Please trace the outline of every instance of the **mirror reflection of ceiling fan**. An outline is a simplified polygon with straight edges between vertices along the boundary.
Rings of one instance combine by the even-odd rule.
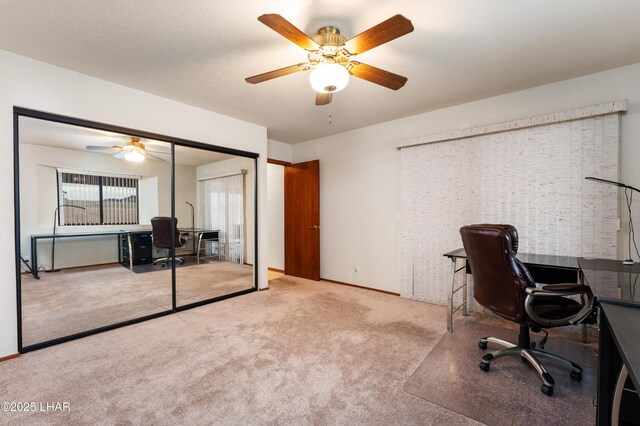
[[[331,26],[322,27],[312,39],[278,14],[265,14],[258,17],[259,21],[307,51],[308,55],[308,63],[301,63],[246,78],[247,82],[253,84],[259,83],[300,71],[312,70],[310,74],[310,82],[316,93],[316,105],[325,105],[331,103],[333,93],[343,89],[348,84],[349,74],[396,91],[405,85],[407,78],[354,60],[357,55],[414,31],[411,21],[399,14],[392,17],[348,40],[340,34],[339,28]]]
[[[86,150],[91,151],[114,151],[118,152],[112,156],[116,158],[123,158],[128,161],[135,162],[141,162],[145,160],[145,157],[153,158],[158,160],[165,161],[164,159],[150,153],[170,155],[168,153],[157,151],[152,151],[148,150],[138,137],[130,137],[130,140],[123,145],[103,146],[93,146],[89,145],[85,147]]]

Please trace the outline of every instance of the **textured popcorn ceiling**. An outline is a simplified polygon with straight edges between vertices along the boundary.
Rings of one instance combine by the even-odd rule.
[[[9,51],[268,127],[268,138],[294,143],[453,105],[634,63],[640,62],[640,2],[636,0],[521,0],[390,1],[372,0],[283,1],[261,2],[253,0],[217,1],[120,0],[3,0],[0,4],[0,48]],[[345,90],[335,95],[332,106],[316,107],[306,72],[255,85],[247,84],[244,77],[305,61],[305,52],[256,20],[262,13],[278,13],[310,35],[323,25],[337,25],[347,39],[395,14],[401,13],[413,21],[415,32],[359,56],[363,62],[409,77],[407,85],[396,92],[353,78]]]

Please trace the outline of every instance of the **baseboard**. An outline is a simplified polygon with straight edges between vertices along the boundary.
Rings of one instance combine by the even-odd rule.
[[[261,288],[257,291],[264,291],[269,290],[269,287],[264,287],[266,288]]]
[[[270,267],[268,267],[268,270],[274,272],[282,273],[286,272],[284,270]]]
[[[0,358],[0,362],[6,361],[12,359],[17,358],[21,355],[19,353],[15,353],[17,354],[14,354],[3,357]]]
[[[400,294],[398,293],[388,291],[379,289],[362,286],[329,279],[322,278],[319,280],[332,283],[342,285],[358,288],[373,291],[382,293],[394,296],[400,296]]]

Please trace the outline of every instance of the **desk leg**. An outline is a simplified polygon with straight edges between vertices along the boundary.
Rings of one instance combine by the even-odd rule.
[[[456,262],[456,258],[451,258],[452,263],[451,272],[451,285],[450,290],[448,294],[448,306],[447,325],[447,329],[450,333],[453,331],[452,324],[453,318],[452,320],[453,314],[453,295],[455,287]]]
[[[37,256],[37,239],[32,237],[31,242],[31,254],[32,270],[32,274],[34,278],[39,279],[38,263]]]
[[[464,269],[462,270],[463,276],[463,316],[468,316],[468,291],[467,278],[468,280],[466,267],[467,261],[465,258],[463,261],[463,265]]]
[[[133,270],[133,257],[134,255],[132,247],[132,233],[128,233],[128,240],[129,260],[129,269],[132,270]]]
[[[580,325],[580,332],[582,340],[583,343],[587,343],[587,325],[588,324],[584,323]],[[578,284],[584,285],[584,275],[582,271],[580,270],[579,269],[577,273],[578,277]],[[585,301],[584,295],[580,295],[580,302],[584,305]]]

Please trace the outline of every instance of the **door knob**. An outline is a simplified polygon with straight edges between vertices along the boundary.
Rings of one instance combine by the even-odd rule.
[[[311,229],[320,229],[320,226],[318,225],[314,225],[309,228]]]

